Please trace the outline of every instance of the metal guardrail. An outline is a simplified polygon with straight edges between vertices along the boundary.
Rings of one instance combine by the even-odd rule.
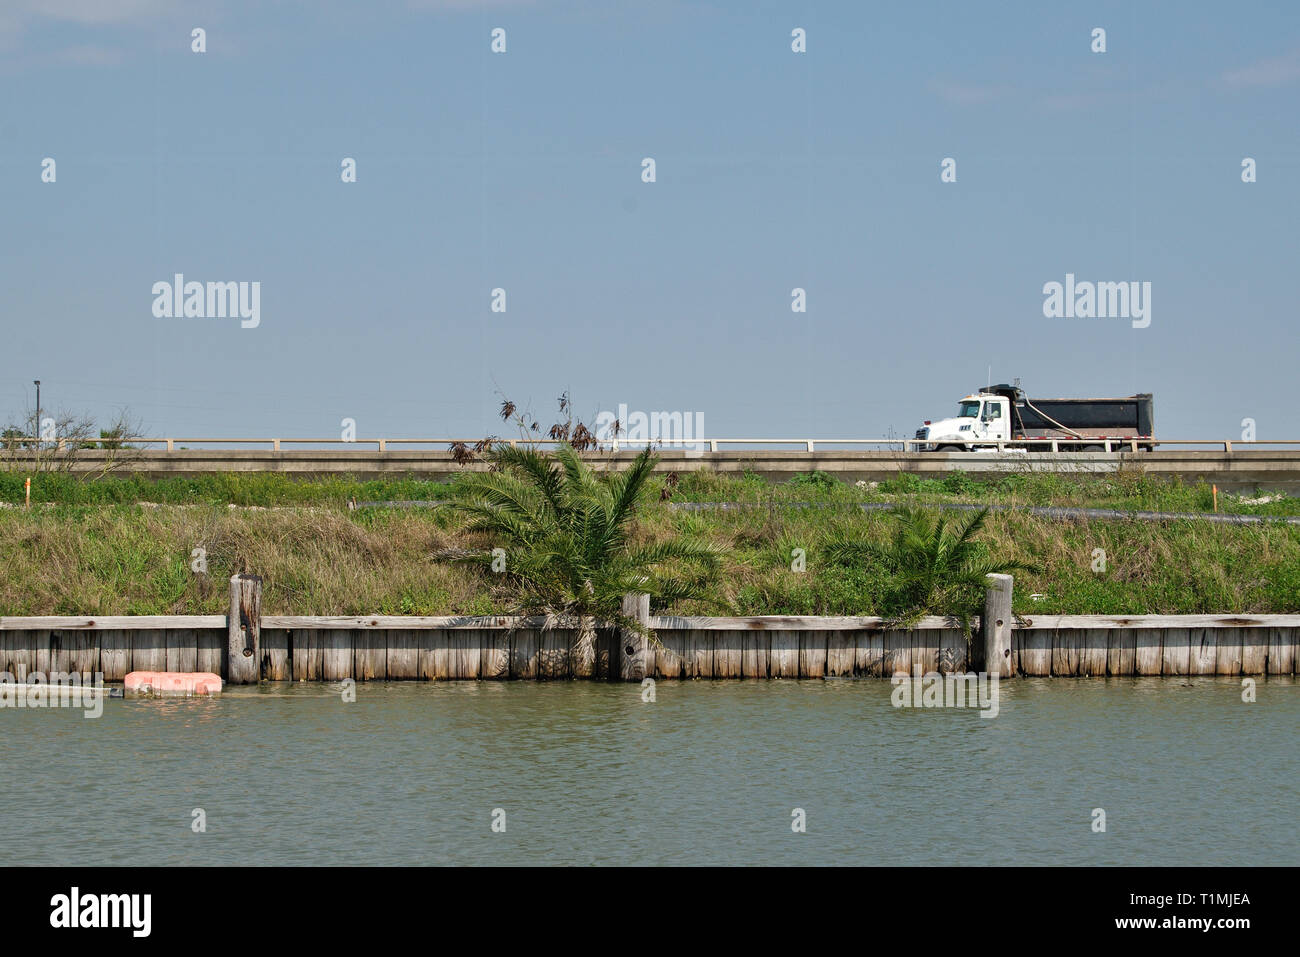
[[[360,439],[322,438],[238,438],[116,437],[110,440],[81,439],[90,449],[107,440],[122,446],[164,446],[167,452],[177,451],[177,445],[269,445],[272,451],[281,451],[283,445],[376,446],[379,453],[398,445],[476,445],[484,438],[382,438]],[[912,438],[842,439],[728,438],[707,439],[683,438],[602,442],[596,450],[611,451],[639,449],[649,445],[656,447],[682,446],[688,450],[718,452],[721,446],[804,446],[803,451],[814,452],[817,446],[867,446],[900,447],[903,452],[913,452],[913,447],[937,444],[929,440]],[[1060,452],[1060,446],[1102,445],[1105,452],[1141,451],[1143,447],[1176,446],[1218,446],[1230,454],[1236,446],[1300,446],[1300,440],[1162,440],[1134,437],[1118,438],[983,440],[973,443],[1000,452],[1031,446],[1050,446],[1049,451]],[[66,450],[65,440],[43,440],[32,437],[6,437],[5,442],[10,449],[30,444],[25,450],[48,449]],[[565,440],[545,438],[498,438],[492,444],[546,446],[563,445]]]

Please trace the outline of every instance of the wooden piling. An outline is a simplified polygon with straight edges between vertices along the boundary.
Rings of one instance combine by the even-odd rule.
[[[630,629],[622,629],[614,646],[615,658],[618,663],[617,671],[611,666],[611,678],[616,677],[624,681],[639,681],[653,673],[655,651],[648,635],[638,634]],[[624,616],[634,619],[644,628],[649,628],[649,595],[645,593],[629,593],[623,596],[621,611]]]
[[[230,578],[230,609],[227,621],[227,648],[226,679],[229,684],[252,684],[259,682],[261,661],[259,644],[261,623],[261,594],[262,580],[259,575],[237,574]]]
[[[985,595],[984,615],[981,622],[983,632],[985,669],[988,674],[998,674],[1001,678],[1011,677],[1015,670],[1011,655],[1012,611],[1012,599],[1013,577],[1005,574],[993,574],[986,576],[987,585]]]

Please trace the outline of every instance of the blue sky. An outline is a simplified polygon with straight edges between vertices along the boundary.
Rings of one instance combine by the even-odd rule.
[[[348,416],[363,437],[507,433],[495,416],[500,391],[548,418],[555,394],[570,389],[580,414],[618,408],[702,412],[710,436],[861,437],[910,432],[976,386],[1018,377],[1032,395],[1156,394],[1157,434],[1169,438],[1240,438],[1242,418],[1256,419],[1260,438],[1292,438],[1297,336],[1295,269],[1300,187],[1300,4],[1125,3],[573,2],[175,3],[147,0],[9,0],[0,12],[0,178],[3,342],[0,346],[0,417],[15,419],[34,402],[31,380],[41,378],[43,406],[107,417],[126,406],[152,435],[336,436]],[[261,282],[261,321],[154,319],[151,286],[180,272],[189,280]],[[1070,273],[1082,280],[1151,282],[1153,321],[1045,318],[1042,286]],[[340,182],[341,158],[357,159],[357,183]],[[191,28],[206,29],[207,53],[191,53]],[[790,311],[792,288],[807,289],[807,313]],[[1242,158],[1256,159],[1258,182],[1241,182]],[[957,182],[939,181],[944,157],[957,160]],[[506,29],[507,53],[490,52],[494,27]],[[1106,29],[1107,52],[1090,51],[1092,28]],[[807,30],[807,53],[791,52],[793,28]],[[41,182],[42,158],[57,161],[57,182]],[[655,158],[657,182],[641,182],[642,158]],[[507,312],[489,310],[495,287],[506,289]]]

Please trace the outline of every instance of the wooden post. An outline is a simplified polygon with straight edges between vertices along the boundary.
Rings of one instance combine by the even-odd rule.
[[[984,667],[988,674],[997,674],[1000,678],[1012,677],[1014,670],[1011,653],[1012,599],[1013,576],[1004,574],[992,574],[985,577],[987,583],[982,627],[984,642]]]
[[[237,574],[230,578],[230,608],[227,619],[227,662],[226,679],[229,684],[242,684],[257,683],[260,678],[260,656],[261,594],[262,580],[259,575]]]
[[[622,628],[618,636],[617,657],[619,664],[618,675],[625,681],[639,681],[651,675],[654,669],[654,653],[649,637]],[[644,626],[649,626],[649,595],[645,593],[627,593],[622,600],[622,614],[634,618]]]

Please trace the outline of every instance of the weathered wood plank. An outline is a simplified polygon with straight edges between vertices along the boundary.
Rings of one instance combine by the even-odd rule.
[[[481,660],[479,674],[482,679],[491,680],[501,680],[509,677],[510,642],[507,632],[496,629],[485,629],[479,631],[481,646]],[[391,657],[392,651],[390,646],[390,671],[392,666]],[[605,666],[608,670],[608,657]]]
[[[475,680],[480,677],[482,662],[480,630],[457,630],[449,633],[449,659],[450,677],[454,680]]]
[[[854,633],[856,649],[855,660],[855,675],[877,678],[885,677],[884,633],[876,629],[860,630]]]
[[[827,677],[849,677],[855,674],[856,646],[853,633],[844,631],[827,632],[827,652],[825,673]]]
[[[1019,673],[1026,676],[1045,677],[1053,674],[1053,646],[1056,632],[1044,629],[1025,630],[1014,629],[1015,642],[1019,649],[1018,664]],[[986,664],[986,672],[992,674]]]
[[[655,647],[655,676],[667,679],[681,677],[683,668],[684,632],[676,629],[656,629],[657,643]]]
[[[48,634],[47,642],[48,652],[48,658],[42,670],[48,675],[55,673],[65,674],[70,671],[70,656],[64,633],[52,630]]]
[[[688,617],[670,616],[652,616],[651,627],[678,630],[698,629],[714,631],[718,630],[815,631],[879,629],[886,623],[882,618],[871,616],[759,616],[725,617],[695,616]],[[948,617],[927,616],[911,627],[922,629],[940,629],[952,627]]]
[[[65,634],[64,639],[69,649],[69,670],[81,674],[93,675],[100,671],[100,654],[99,650],[100,634],[87,631],[74,631]]]
[[[1196,614],[1192,615],[1134,615],[1128,616],[1082,615],[1061,616],[1047,615],[1033,615],[1025,625],[1019,626],[1028,629],[1084,629],[1088,628],[1123,629],[1218,627],[1270,627],[1279,626],[1300,627],[1300,615],[1268,615]]]
[[[828,631],[804,631],[799,633],[799,676],[805,678],[825,678],[828,649],[827,641]]]
[[[684,633],[683,662],[683,678],[713,678],[714,643],[712,632],[698,629],[692,629]]]
[[[166,631],[157,629],[133,631],[130,636],[131,646],[130,671],[166,671]]]
[[[222,615],[198,616],[159,616],[130,615],[97,617],[75,616],[10,616],[0,617],[0,631],[57,630],[63,631],[78,630],[100,631],[107,630],[152,630],[172,628],[191,629],[226,628],[226,617]]]
[[[450,656],[450,632],[438,630],[423,630],[420,635],[419,654],[419,669],[420,677],[426,680],[447,680],[451,677]]]
[[[769,676],[773,678],[797,678],[799,674],[799,634],[793,631],[773,631],[770,635]]]
[[[1189,674],[1190,654],[1190,630],[1178,629],[1165,629],[1162,639],[1162,659],[1161,674],[1173,676]]]
[[[616,680],[621,671],[620,646],[621,633],[620,629],[601,626],[597,628],[595,644],[595,664],[594,677],[600,680]]]
[[[1241,630],[1235,629],[1220,629],[1218,633],[1218,645],[1216,653],[1216,674],[1221,675],[1235,676],[1242,674],[1242,656],[1243,642]]]
[[[1243,675],[1261,675],[1266,673],[1270,629],[1241,628],[1237,630],[1242,642],[1242,661],[1241,666]]]
[[[1134,631],[1124,629],[1109,629],[1107,633],[1107,674],[1114,677],[1131,676],[1135,674],[1136,640]]]
[[[546,680],[557,680],[567,678],[571,676],[570,648],[573,638],[571,629],[545,628],[540,631],[539,654],[539,678]]]
[[[1191,675],[1211,675],[1215,673],[1217,660],[1217,630],[1208,628],[1188,629],[1189,658],[1187,673]]]
[[[259,637],[259,651],[261,659],[259,671],[262,679],[270,681],[288,681],[293,679],[292,656],[291,650],[292,632],[288,629],[263,629]]]
[[[490,628],[510,629],[515,627],[540,628],[546,623],[544,617],[488,616],[314,616],[264,615],[262,619],[264,628],[276,627],[298,630],[373,629],[384,631],[395,629],[448,631]]]
[[[321,652],[321,681],[337,682],[354,678],[352,631],[345,629],[333,629],[319,633]]]
[[[519,628],[510,632],[508,659],[508,674],[511,679],[534,680],[538,677],[540,637],[537,629]]]
[[[100,659],[100,668],[103,672],[105,681],[122,681],[130,670],[131,656],[131,638],[129,632],[120,630],[104,630],[99,633]],[[224,630],[219,633],[224,645]],[[212,673],[220,673],[220,664]]]
[[[323,669],[323,655],[320,637],[322,633],[316,630],[300,631],[289,629],[283,629],[292,648],[291,661],[293,679],[299,681],[320,681]]]
[[[19,681],[26,681],[28,674],[35,670],[36,648],[41,641],[42,632],[38,630],[26,631],[13,630],[4,634],[3,648],[6,659],[4,670],[10,673]]]
[[[355,679],[359,681],[385,680],[387,676],[387,633],[374,630],[355,629],[344,632],[350,636],[353,646],[353,666]]]
[[[50,642],[52,631],[48,629],[34,629],[27,634],[31,650],[32,671],[48,677],[51,668]]]
[[[420,632],[409,629],[396,629],[386,632],[387,647],[386,672],[388,680],[415,680],[420,677],[419,662]],[[506,637],[502,632],[502,641]]]
[[[1051,671],[1052,676],[1078,676],[1081,668],[1083,641],[1081,632],[1076,629],[1054,631],[1052,638]]]
[[[174,672],[191,673],[198,671],[197,662],[198,653],[197,636],[192,629],[165,629],[163,633],[165,652],[165,666],[163,670]]]
[[[888,678],[898,674],[910,675],[912,666],[912,644],[910,632],[905,630],[891,630],[882,631],[883,651],[882,676]]]
[[[1296,673],[1296,660],[1297,630],[1288,628],[1270,628],[1267,665],[1267,674],[1287,675]]]
[[[939,637],[938,652],[938,671],[943,674],[955,674],[967,672],[969,660],[969,650],[967,640],[961,629],[948,629],[937,633]]]
[[[925,629],[912,631],[912,649],[911,668],[914,675],[919,667],[922,675],[938,673],[939,664],[939,651],[940,637],[946,630]]]
[[[768,678],[770,661],[770,636],[765,632],[752,631],[739,633],[741,644],[741,675],[745,678]]]
[[[1100,676],[1104,677],[1107,673],[1109,642],[1109,631],[1101,629],[1086,629],[1079,632],[1082,641],[1080,664],[1080,676]]]
[[[733,679],[743,677],[743,646],[745,634],[740,632],[721,631],[710,634],[713,641],[713,677],[721,679]]]
[[[1134,674],[1140,676],[1153,676],[1161,674],[1163,646],[1162,632],[1153,628],[1142,628],[1134,631]]]

